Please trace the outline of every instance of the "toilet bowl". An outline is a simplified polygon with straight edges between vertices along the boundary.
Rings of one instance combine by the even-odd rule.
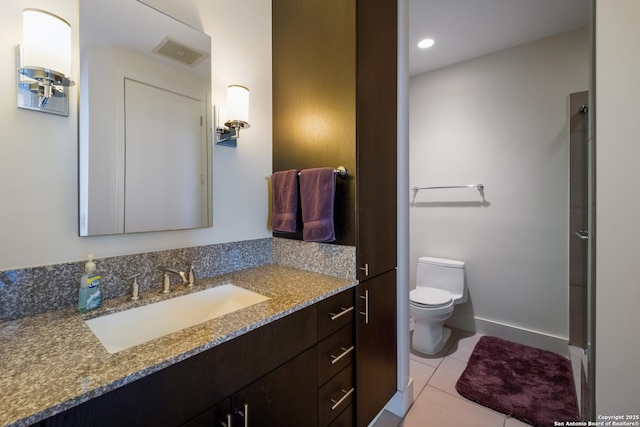
[[[410,314],[414,320],[415,324],[412,341],[412,348],[421,353],[431,355],[440,351],[445,345],[451,334],[450,329],[444,327],[444,323],[453,313],[455,305],[466,301],[466,294],[464,284],[464,262],[460,261],[429,257],[422,257],[418,260],[416,276],[416,288],[410,292]]]

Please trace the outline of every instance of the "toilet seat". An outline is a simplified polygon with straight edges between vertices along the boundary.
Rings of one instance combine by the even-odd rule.
[[[420,287],[410,291],[410,303],[416,306],[428,308],[442,307],[452,303],[452,295],[446,291],[441,289],[426,287]]]

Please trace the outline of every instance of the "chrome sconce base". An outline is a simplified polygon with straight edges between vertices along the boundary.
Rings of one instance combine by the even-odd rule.
[[[76,85],[75,83],[62,73],[50,69],[34,66],[29,66],[23,67],[21,64],[21,49],[19,45],[16,50],[16,57],[18,66],[17,81],[17,107],[36,111],[65,116],[69,116],[69,102],[68,87]]]
[[[218,107],[214,105],[214,124],[215,128],[214,139],[215,144],[230,147],[237,147],[237,141],[241,129],[247,129],[251,127],[249,123],[239,120],[229,120],[222,124],[220,122],[220,113]]]

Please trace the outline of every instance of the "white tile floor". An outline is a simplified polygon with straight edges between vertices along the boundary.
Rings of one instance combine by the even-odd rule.
[[[455,389],[455,384],[465,368],[474,347],[481,335],[459,330],[452,329],[452,336],[443,350],[435,355],[428,356],[412,351],[410,355],[410,375],[414,380],[414,403],[403,420],[386,411],[375,423],[373,427],[428,427],[432,426],[445,427],[453,426],[468,427],[474,426],[483,427],[525,427],[529,425],[520,421],[472,402],[461,396]]]

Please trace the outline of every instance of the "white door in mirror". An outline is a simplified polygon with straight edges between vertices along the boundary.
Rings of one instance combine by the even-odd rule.
[[[175,85],[172,90],[125,78],[125,182],[124,233],[207,227],[208,222],[206,200],[207,184],[200,179],[207,174],[207,147],[206,134],[201,119],[207,111],[202,100],[191,97],[187,94],[176,92]]]

